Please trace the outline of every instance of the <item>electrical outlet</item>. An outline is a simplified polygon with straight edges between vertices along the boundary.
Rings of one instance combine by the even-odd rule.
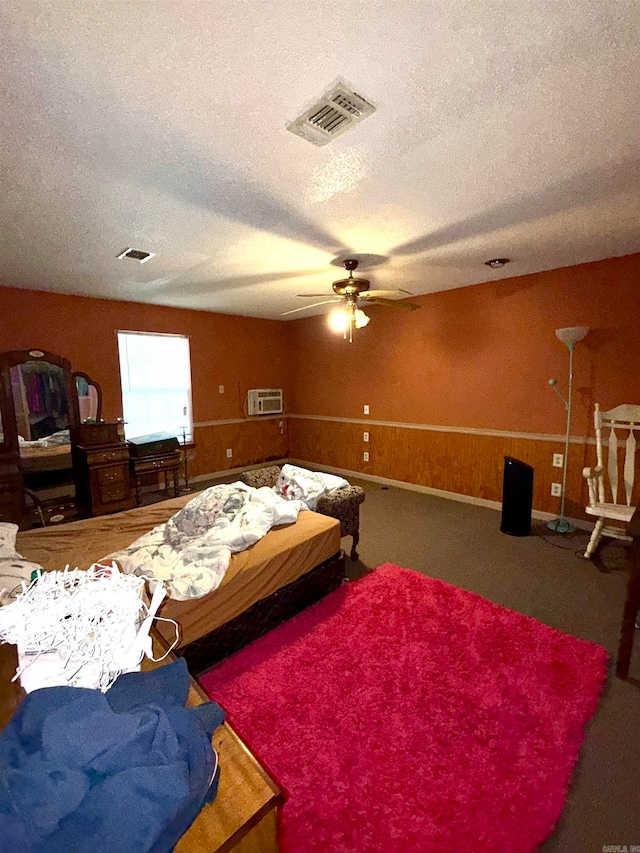
[[[224,385],[220,384],[219,387],[219,393],[222,394],[224,393]]]
[[[562,485],[559,483],[552,483],[551,486],[551,495],[555,497],[560,497],[562,493]]]
[[[366,430],[363,434],[363,441],[365,442],[369,442],[369,432],[366,432]]]
[[[227,449],[226,452],[226,457],[228,458],[232,458],[232,449]]]
[[[365,415],[369,415],[369,405],[364,404],[364,413]]]
[[[365,462],[369,462],[369,454],[368,452],[364,452],[363,455],[363,461]]]
[[[560,453],[553,453],[553,461],[552,463],[553,467],[563,468],[564,455]]]

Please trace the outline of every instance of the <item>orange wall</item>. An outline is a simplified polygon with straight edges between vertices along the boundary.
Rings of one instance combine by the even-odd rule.
[[[37,348],[51,351],[69,359],[73,369],[85,371],[101,385],[103,393],[103,417],[108,420],[122,415],[116,330],[125,330],[185,334],[190,340],[192,379],[193,416],[195,422],[242,418],[247,389],[258,387],[284,388],[286,402],[290,386],[288,360],[280,322],[118,301],[104,300],[9,288],[0,288],[0,351]],[[235,431],[227,426],[219,447],[215,437],[203,432],[221,429],[213,427],[196,430],[196,439],[201,446],[191,473],[208,473],[265,459],[281,457],[286,450],[286,433],[271,422],[262,424],[260,445],[252,444],[251,459],[236,454],[236,447],[247,442],[237,434],[243,425],[235,425]],[[226,460],[226,446],[234,450],[233,459]],[[219,385],[224,385],[225,393],[219,394]]]
[[[0,350],[38,347],[59,353],[102,383],[105,418],[121,415],[116,329],[189,334],[191,345],[194,415],[195,422],[241,418],[246,391],[252,387],[283,387],[287,412],[364,420],[363,404],[370,404],[370,420],[557,435],[564,433],[565,410],[546,382],[557,376],[561,392],[567,392],[568,351],[554,336],[555,327],[583,324],[592,329],[575,351],[573,436],[591,436],[591,414],[596,400],[606,407],[640,399],[640,254],[413,298],[422,306],[417,312],[372,306],[370,326],[356,332],[352,345],[328,330],[324,317],[285,323],[154,306],[0,288]],[[199,451],[191,474],[204,474],[290,454],[309,461],[499,500],[502,454],[514,452],[508,441],[481,441],[463,435],[452,444],[444,434],[405,430],[401,438],[407,471],[399,471],[385,435],[372,428],[369,449],[359,443],[360,426],[350,429],[349,447],[336,440],[335,427],[293,418],[280,429],[278,420],[196,429]],[[563,448],[547,442],[518,444],[519,457],[536,466],[537,508],[554,511],[558,500],[549,500],[549,484],[562,475],[550,466],[550,454]],[[578,472],[594,449],[575,447],[569,456],[571,485],[567,498],[575,515],[586,500]],[[437,450],[438,470],[413,463],[429,449]],[[478,456],[478,488],[472,476],[465,488],[461,483],[470,460]],[[359,462],[365,449],[371,451],[371,463]],[[455,443],[457,462],[446,455]],[[227,461],[224,450],[234,447],[234,457]],[[385,451],[376,455],[376,441]]]
[[[559,389],[566,394],[569,352],[553,335],[556,328],[585,324],[592,330],[574,353],[574,414],[572,434],[585,435],[589,430],[595,400],[607,407],[640,399],[640,255],[633,255],[413,298],[422,308],[413,312],[381,306],[366,309],[372,323],[355,333],[352,345],[328,330],[324,316],[295,321],[291,350],[293,377],[292,411],[300,414],[363,418],[363,404],[370,404],[370,419],[534,433],[564,433],[565,408],[547,384],[549,377],[557,377]]]
[[[640,254],[418,297],[421,308],[411,313],[388,307],[367,308],[372,323],[355,333],[352,345],[328,330],[325,318],[316,317],[292,323],[292,411],[301,416],[331,416],[345,419],[348,423],[300,418],[289,420],[289,454],[293,459],[496,501],[501,499],[504,456],[513,455],[535,468],[534,508],[557,515],[561,499],[551,496],[551,484],[562,480],[562,470],[552,466],[552,454],[564,452],[564,441],[457,432],[454,428],[562,436],[567,422],[564,406],[548,385],[549,377],[557,377],[559,390],[567,395],[569,352],[555,337],[555,328],[585,324],[591,331],[575,350],[572,437],[593,437],[592,414],[596,400],[606,409],[624,402],[640,401]],[[571,443],[569,455],[565,513],[572,517],[583,517],[588,495],[581,468],[595,462],[595,446]],[[455,431],[402,428],[402,424],[450,427]],[[370,432],[370,442],[363,443],[363,430]],[[364,403],[370,405],[370,416],[363,415]]]
[[[0,350],[39,348],[51,351],[69,359],[74,370],[84,370],[101,385],[103,393],[103,417],[110,419],[122,414],[116,330],[123,330],[181,334],[189,336],[192,374],[193,414],[195,422],[242,417],[246,390],[256,387],[281,387],[289,389],[288,361],[278,322],[205,312],[8,288],[0,288]],[[225,385],[225,394],[219,394],[218,385]]]

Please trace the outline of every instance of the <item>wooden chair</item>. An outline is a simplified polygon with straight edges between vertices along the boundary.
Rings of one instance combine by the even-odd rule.
[[[589,504],[586,508],[586,514],[598,517],[584,556],[590,559],[603,535],[631,542],[631,538],[626,532],[625,527],[631,520],[636,506],[631,506],[635,477],[636,455],[636,432],[640,431],[640,405],[623,404],[605,412],[600,411],[600,406],[596,402],[594,415],[597,455],[597,466],[584,468],[583,475],[587,480],[589,491]],[[624,487],[624,499],[618,500],[620,478]],[[608,449],[608,461],[605,469],[603,448],[605,441]],[[608,478],[611,502],[607,502],[607,491],[604,478]],[[619,458],[618,449],[624,445],[624,459]],[[603,440],[603,430],[609,428],[608,437]]]

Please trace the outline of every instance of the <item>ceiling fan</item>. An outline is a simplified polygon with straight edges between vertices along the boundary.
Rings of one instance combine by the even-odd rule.
[[[362,328],[368,324],[370,319],[362,309],[360,305],[382,304],[412,310],[419,308],[418,304],[408,302],[403,299],[394,299],[389,297],[401,295],[411,295],[408,291],[400,289],[370,289],[370,283],[367,279],[354,277],[353,273],[358,267],[358,259],[345,259],[342,264],[349,273],[348,278],[340,279],[333,282],[332,286],[335,296],[295,309],[285,312],[280,316],[286,316],[326,304],[337,303],[342,303],[341,315],[342,325],[335,325],[336,330],[344,332],[344,337],[352,341],[353,328]],[[326,294],[296,294],[300,298],[317,298],[326,296]]]

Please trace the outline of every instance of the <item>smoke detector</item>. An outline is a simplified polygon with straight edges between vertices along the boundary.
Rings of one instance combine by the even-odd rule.
[[[148,252],[131,248],[127,248],[117,256],[117,259],[128,259],[136,261],[142,264],[155,256],[155,253]]]
[[[323,146],[342,134],[373,113],[376,108],[362,97],[349,89],[342,83],[338,83],[317,102],[291,123],[286,126],[288,130],[318,146]]]

